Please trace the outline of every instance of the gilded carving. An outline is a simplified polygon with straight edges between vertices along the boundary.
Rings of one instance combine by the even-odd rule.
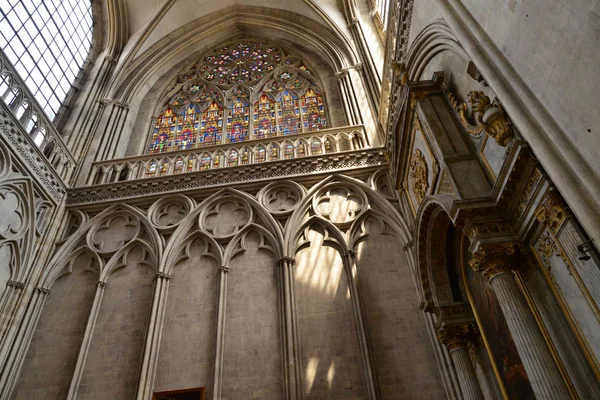
[[[411,178],[411,188],[418,204],[420,203],[426,195],[429,187],[428,176],[428,168],[426,159],[422,152],[417,148],[413,154],[413,156],[410,165],[409,177]]]
[[[547,193],[542,202],[536,211],[535,214],[538,221],[545,224],[555,233],[559,230],[566,218],[566,213],[562,202],[557,195],[552,192]]]
[[[481,248],[473,254],[469,264],[475,272],[481,272],[487,280],[501,273],[509,271],[512,269],[512,259],[515,254],[515,250],[514,243],[510,242],[501,242],[503,243],[494,244],[483,249]]]
[[[458,113],[463,127],[467,133],[473,136],[477,136],[484,132],[495,140],[500,146],[506,146],[513,137],[514,132],[506,115],[503,108],[497,101],[493,101],[481,91],[471,91],[468,95],[468,102],[471,108],[472,116],[475,120],[475,124],[471,123],[468,114],[468,107],[467,102],[459,103],[453,94],[449,92],[448,95],[450,103]]]
[[[469,340],[470,324],[466,323],[461,324],[457,324],[447,325],[438,330],[437,336],[439,341],[447,347],[449,351],[452,351],[461,348],[466,348]]]

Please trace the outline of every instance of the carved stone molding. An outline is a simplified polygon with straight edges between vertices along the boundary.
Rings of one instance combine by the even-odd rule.
[[[503,242],[489,245],[486,245],[485,248],[480,247],[472,256],[469,264],[475,272],[481,272],[487,280],[488,280],[499,274],[510,271],[514,268],[515,244],[512,242]]]
[[[545,224],[555,233],[559,230],[566,218],[566,211],[562,201],[555,192],[549,191],[545,196],[541,203],[534,213],[539,222]]]
[[[94,203],[100,201],[109,201],[203,188],[224,186],[232,184],[287,177],[294,177],[306,175],[315,176],[318,172],[329,173],[351,170],[353,175],[363,168],[377,168],[387,165],[384,149],[370,149],[362,151],[286,160],[282,160],[266,164],[252,164],[247,166],[224,168],[216,170],[198,171],[190,173],[107,184],[103,185],[75,188],[70,189],[67,201],[67,205],[76,205]]]
[[[429,184],[428,179],[429,175],[428,171],[427,160],[421,151],[418,148],[413,154],[410,164],[409,176],[411,180],[410,185],[416,200],[420,204],[425,196],[428,194]]]
[[[452,351],[461,348],[467,348],[469,340],[470,328],[472,324],[470,323],[463,323],[459,324],[446,325],[439,329],[437,335],[438,340],[447,347],[449,351]]]

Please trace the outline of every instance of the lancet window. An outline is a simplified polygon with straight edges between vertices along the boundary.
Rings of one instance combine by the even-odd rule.
[[[172,88],[167,91],[153,124],[147,151],[152,154],[264,139],[279,136],[288,136],[328,128],[324,97],[315,73],[299,58],[288,54],[281,48],[257,41],[244,41],[221,47],[198,61],[179,75]],[[260,154],[253,151],[247,154],[248,163],[258,160],[276,159],[273,155],[274,149],[265,143]],[[239,158],[236,165],[245,163],[244,154],[238,154]],[[212,160],[211,165],[223,166],[223,162]],[[185,170],[179,166],[172,169],[178,172]],[[293,154],[302,154],[302,151],[295,150]],[[227,165],[234,164],[228,157]],[[201,166],[206,169],[206,162]]]

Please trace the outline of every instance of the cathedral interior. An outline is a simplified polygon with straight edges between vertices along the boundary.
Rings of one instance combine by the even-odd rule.
[[[600,0],[1,0],[0,11],[0,399],[33,400],[277,400],[376,399],[527,400],[600,399],[600,117],[597,94],[600,89]]]

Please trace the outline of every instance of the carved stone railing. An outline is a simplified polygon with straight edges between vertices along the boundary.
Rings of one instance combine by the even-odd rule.
[[[358,150],[368,147],[363,126],[349,126],[351,127],[334,128],[300,134],[245,141],[240,143],[230,143],[207,147],[202,147],[184,150],[102,161],[93,164],[87,181],[88,185],[94,185],[165,176],[200,171],[206,171],[257,164],[264,164],[268,166],[270,162],[303,158],[311,156],[332,154]]]
[[[38,148],[64,182],[68,182],[75,168],[75,160],[43,109],[14,68],[4,52],[0,48],[0,99],[14,116],[22,128],[24,138]]]

